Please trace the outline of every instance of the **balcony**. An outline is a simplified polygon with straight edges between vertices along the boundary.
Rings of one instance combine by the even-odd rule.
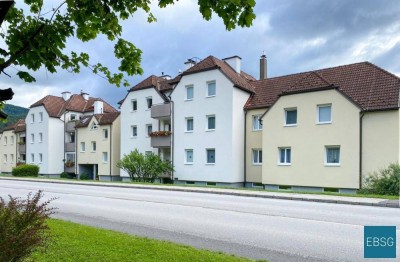
[[[19,144],[18,146],[18,150],[19,154],[25,154],[26,152],[26,144]]]
[[[151,138],[151,146],[157,148],[167,148],[171,146],[171,132],[169,131],[155,131],[150,134]]]
[[[151,107],[151,117],[156,119],[169,118],[171,115],[171,111],[170,104],[168,103],[166,104],[156,104]]]
[[[69,121],[71,122],[67,122],[66,125],[66,132],[74,132],[75,130],[76,121]]]
[[[75,152],[75,144],[74,142],[72,143],[65,143],[65,152]]]

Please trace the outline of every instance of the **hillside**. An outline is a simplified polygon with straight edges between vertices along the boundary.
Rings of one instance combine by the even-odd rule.
[[[4,109],[3,110],[7,115],[8,113],[8,118],[6,123],[2,123],[0,120],[0,129],[1,129],[6,126],[10,125],[16,122],[18,119],[25,118],[29,110],[29,109],[13,105],[9,104],[6,104]]]

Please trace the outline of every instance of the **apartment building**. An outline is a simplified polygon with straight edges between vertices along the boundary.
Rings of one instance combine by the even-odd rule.
[[[0,132],[0,173],[12,173],[12,168],[16,166],[21,163],[25,163],[26,156],[25,129],[26,128],[24,119],[20,119],[15,123],[4,128]]]
[[[103,113],[119,112],[117,110],[101,99],[90,97],[87,93],[73,94],[69,92],[63,92],[61,97],[49,95],[32,104],[25,120],[26,124],[26,155],[27,163],[35,164],[40,167],[39,173],[49,177],[58,177],[60,173],[70,171],[70,167],[65,165],[66,161],[76,162],[76,137],[75,126],[77,121],[82,117],[88,115],[92,115],[94,112],[95,101],[102,101],[104,104],[103,109]]]

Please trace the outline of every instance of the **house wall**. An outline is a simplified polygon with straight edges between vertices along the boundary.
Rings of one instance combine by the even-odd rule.
[[[120,155],[121,145],[120,147],[121,139],[121,118],[119,115],[118,117],[113,123],[111,127],[112,127],[112,136],[111,134],[112,144],[111,160],[110,162],[112,167],[112,171],[111,175],[114,176],[120,176],[120,169],[116,166],[118,161],[120,160]]]
[[[262,115],[265,113],[266,109],[254,109],[252,110],[248,110],[246,116],[246,182],[258,183],[262,183],[262,165],[257,164],[253,164],[253,156],[252,149],[262,149],[262,130],[253,130],[253,116]]]
[[[63,118],[48,118],[48,132],[46,136],[44,133],[43,142],[45,149],[43,153],[44,155],[44,160],[43,164],[48,164],[48,169],[47,173],[43,172],[44,174],[57,175],[61,174],[64,170],[64,161],[65,157],[64,150],[64,138],[65,134],[64,129],[64,123]],[[46,159],[49,162],[45,163]]]
[[[262,183],[269,185],[285,185],[311,187],[326,187],[356,189],[359,187],[359,122],[360,110],[336,90],[323,91],[283,96],[279,98],[263,119],[264,127],[262,138],[264,161],[262,167]],[[340,166],[325,166],[325,149],[326,145],[340,145]],[[318,104],[332,104],[332,124],[316,124],[317,108]],[[292,162],[290,166],[278,165],[279,147],[291,147],[292,153]],[[284,126],[284,108],[297,107],[297,126]]]
[[[137,148],[142,153],[150,151],[157,155],[159,149],[151,147],[151,142],[150,138],[147,134],[146,127],[147,124],[152,124],[153,131],[158,131],[159,120],[151,118],[151,109],[147,109],[147,104],[146,97],[152,97],[153,105],[163,103],[164,101],[154,88],[150,88],[146,89],[140,90],[134,92],[130,92],[124,101],[121,106],[121,145],[120,155],[121,159],[125,154],[128,154]],[[133,138],[131,126],[137,125],[137,136]],[[132,111],[132,100],[137,99],[137,111]],[[125,171],[120,170],[121,177],[130,177]]]
[[[4,131],[1,137],[0,144],[0,173],[11,173],[12,169],[12,168],[16,166],[17,156],[17,149],[18,143],[17,138],[12,129],[8,131]],[[5,143],[5,142],[7,138],[7,143]],[[7,154],[7,157],[3,156]]]
[[[391,163],[399,163],[400,154],[399,149],[400,142],[399,137],[400,132],[399,127],[400,122],[399,119],[400,115],[398,110],[394,111],[388,111],[365,113],[365,114],[362,120],[363,127],[362,154],[362,174],[364,178],[374,172],[386,167]]]

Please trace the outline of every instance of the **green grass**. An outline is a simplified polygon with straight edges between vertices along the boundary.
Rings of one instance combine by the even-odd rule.
[[[54,236],[54,239],[49,246],[46,252],[37,252],[32,256],[33,261],[66,261],[77,262],[82,261],[86,262],[119,261],[182,261],[253,261],[247,259],[225,254],[218,252],[213,252],[205,250],[201,250],[186,246],[164,241],[155,240],[133,236],[108,230],[100,229],[55,219],[50,219],[48,223]]]

